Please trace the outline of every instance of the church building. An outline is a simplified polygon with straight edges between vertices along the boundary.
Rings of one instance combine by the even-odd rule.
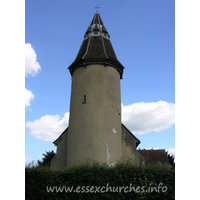
[[[57,152],[51,162],[51,168],[56,168],[61,169],[80,162],[84,162],[88,158],[102,162],[106,162],[110,165],[114,165],[117,160],[121,160],[133,159],[136,165],[144,165],[145,161],[144,158],[136,149],[140,142],[128,129],[125,125],[121,123],[121,105],[120,82],[123,76],[124,67],[118,60],[111,43],[110,36],[105,27],[98,11],[97,11],[94,16],[91,23],[85,33],[83,41],[78,53],[73,63],[68,68],[72,77],[69,124],[62,134],[53,142],[57,147]]]

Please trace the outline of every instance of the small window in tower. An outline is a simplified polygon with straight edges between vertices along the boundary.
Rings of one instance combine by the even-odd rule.
[[[98,30],[94,30],[94,34],[98,34]]]
[[[82,103],[82,104],[86,104],[86,95],[84,95],[84,99]]]

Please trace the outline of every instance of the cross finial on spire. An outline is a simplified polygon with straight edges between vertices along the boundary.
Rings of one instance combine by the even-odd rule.
[[[97,7],[95,7],[97,10],[98,12],[98,8],[100,8],[97,4]]]

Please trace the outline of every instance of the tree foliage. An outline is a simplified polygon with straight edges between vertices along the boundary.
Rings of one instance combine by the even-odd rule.
[[[174,159],[175,161],[175,156],[174,155],[170,155],[167,151],[167,155],[169,163],[173,168],[175,168],[175,164]]]
[[[55,153],[52,149],[52,151],[47,151],[49,152],[45,151],[47,152],[43,154],[44,158],[43,156],[42,161],[38,160],[37,162],[38,166],[46,166],[50,167],[51,161],[51,160],[55,155]]]

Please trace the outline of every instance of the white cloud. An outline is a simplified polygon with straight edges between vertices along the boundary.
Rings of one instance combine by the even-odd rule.
[[[25,46],[25,75],[27,78],[30,74],[30,76],[35,76],[41,69],[41,68],[38,62],[37,61],[37,56],[33,48],[30,43],[26,43]]]
[[[174,155],[175,157],[175,148],[171,148],[167,150],[170,155]]]
[[[35,52],[30,43],[26,43],[25,46],[25,77],[34,76],[42,69],[37,61],[37,56]],[[28,108],[30,105],[30,101],[34,99],[34,97],[33,93],[25,88],[25,108]]]
[[[34,98],[34,96],[30,90],[27,90],[25,87],[25,108],[28,108],[30,105],[30,100],[31,102]]]
[[[30,135],[33,136],[38,139],[45,141],[53,141],[67,128],[68,124],[69,116],[69,112],[67,112],[63,115],[65,116],[61,119],[60,119],[59,115],[46,115],[37,120],[36,120],[32,122],[27,122],[25,125],[26,127],[30,129]]]
[[[143,102],[141,103],[135,103],[131,105],[125,106],[122,105],[122,122],[134,133],[143,134],[149,132],[154,131],[158,132],[169,128],[174,124],[175,120],[175,104],[162,101],[146,103]],[[35,121],[26,123],[26,127],[30,129],[30,135],[35,137],[38,139],[45,141],[53,141],[67,128],[68,124],[69,116],[69,112],[66,112],[63,118],[61,120],[59,115],[46,115]]]
[[[145,103],[143,102],[139,103],[135,103],[131,105],[123,106],[123,103],[122,106],[122,122],[131,130],[133,134],[142,134],[147,133],[153,131],[159,132],[166,129],[170,128],[175,122],[175,104],[173,103],[169,103],[165,101],[159,101],[157,102]]]
[[[153,147],[151,148],[145,148],[145,150],[159,150],[161,148],[156,148],[158,147],[154,148]]]

